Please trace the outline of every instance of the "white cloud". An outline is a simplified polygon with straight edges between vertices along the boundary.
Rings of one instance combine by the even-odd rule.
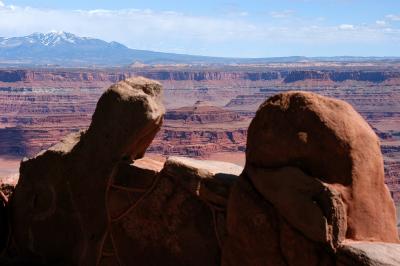
[[[274,51],[285,49],[286,54],[307,54],[303,51],[315,51],[315,46],[328,47],[341,45],[351,47],[366,43],[371,44],[383,42],[398,44],[400,39],[399,29],[380,26],[378,22],[367,25],[354,25],[350,24],[328,25],[326,21],[317,20],[279,19],[293,15],[294,11],[290,10],[274,14],[256,22],[244,10],[242,15],[214,17],[189,15],[172,11],[161,11],[133,9],[109,10],[104,9],[84,10],[71,10],[43,9],[27,7],[18,7],[4,4],[0,8],[0,36],[6,37],[27,35],[36,32],[48,32],[52,30],[71,32],[81,36],[100,38],[109,41],[118,41],[132,48],[182,53],[199,54],[221,56],[257,56],[284,55]],[[303,50],[299,48],[297,53],[297,47],[303,47]],[[327,48],[326,53],[331,51]]]
[[[5,5],[1,0],[0,3],[0,8],[4,7]]]
[[[386,18],[393,21],[400,21],[400,15],[388,14],[390,15],[386,15]]]
[[[379,26],[386,26],[387,25],[386,21],[382,20],[377,20],[375,23]]]
[[[295,13],[294,10],[284,10],[282,11],[273,11],[269,13],[271,17],[276,18],[286,18],[290,17]]]
[[[158,12],[151,10],[128,9],[122,10],[79,10],[73,11],[19,8],[13,10],[9,8],[0,10],[0,35],[12,36],[29,34],[33,32],[47,32],[51,30],[63,30],[81,35],[102,38],[110,41],[115,40],[136,48],[158,50],[162,49],[179,52],[179,44],[190,47],[189,42],[217,43],[246,37],[253,34],[255,27],[250,23],[238,20],[223,19],[195,16],[189,16],[173,12]]]
[[[339,24],[339,29],[342,30],[354,30],[355,28],[355,26],[351,24],[341,24],[340,26]]]

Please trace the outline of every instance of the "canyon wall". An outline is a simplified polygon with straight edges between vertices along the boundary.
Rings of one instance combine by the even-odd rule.
[[[244,71],[240,69],[235,71],[217,70],[178,70],[174,69],[168,70],[155,70],[151,69],[141,70],[126,70],[126,69],[102,71],[94,70],[45,70],[0,70],[0,81],[5,83],[22,82],[58,81],[71,82],[91,82],[95,81],[102,82],[114,82],[134,76],[144,76],[152,79],[164,81],[168,80],[173,81],[210,81],[233,80],[266,81],[272,81],[276,80],[285,83],[290,83],[308,80],[314,80],[338,82],[351,81],[380,83],[385,82],[399,82],[400,78],[400,72],[387,70],[378,71],[366,70],[348,70],[342,71],[338,70],[274,70],[268,71],[256,70]]]
[[[133,76],[142,75],[159,80],[164,86],[164,103],[167,109],[164,124],[148,151],[159,159],[169,155],[180,155],[229,161],[243,165],[246,145],[247,128],[259,105],[271,95],[286,91],[303,90],[341,99],[350,102],[370,124],[381,139],[385,163],[386,179],[396,201],[400,202],[400,84],[398,77],[400,72],[395,67],[387,68],[380,67],[333,69],[310,69],[258,67],[231,67],[222,68],[212,67],[196,69],[188,67],[161,67],[130,69],[102,69],[98,70],[82,69],[46,69],[0,70],[0,158],[4,160],[0,162],[0,174],[17,172],[16,165],[9,160],[19,160],[26,156],[31,156],[55,143],[61,137],[85,128],[89,125],[96,103],[104,89],[114,82]],[[206,102],[209,107],[204,108],[204,104],[195,110],[197,101]]]

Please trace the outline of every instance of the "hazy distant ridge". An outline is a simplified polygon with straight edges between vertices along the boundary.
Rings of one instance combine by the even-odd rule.
[[[71,33],[63,32],[51,32],[49,33],[36,33],[22,37],[0,38],[0,65],[29,65],[38,66],[43,65],[76,66],[123,66],[138,62],[146,64],[176,64],[180,63],[195,64],[249,64],[281,62],[322,61],[356,61],[379,60],[394,60],[399,58],[365,57],[317,57],[309,58],[300,56],[284,57],[262,58],[230,58],[199,56],[157,52],[143,50],[131,49],[117,42],[107,42],[99,39],[77,36]]]

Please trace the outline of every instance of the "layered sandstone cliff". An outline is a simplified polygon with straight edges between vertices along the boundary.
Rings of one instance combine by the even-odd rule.
[[[148,152],[165,155],[184,155],[194,157],[207,157],[211,154],[216,153],[235,153],[244,151],[247,134],[247,129],[250,119],[241,116],[236,112],[217,107],[205,102],[198,101],[192,106],[184,107],[167,111],[164,117],[164,123],[162,128],[153,141]]]
[[[394,206],[384,182],[383,164],[377,136],[365,121],[347,103],[311,93],[297,92],[285,93],[274,96],[261,105],[249,128],[245,168],[228,163],[171,157],[163,164],[149,159],[141,159],[162,124],[164,109],[161,103],[161,84],[146,79],[127,79],[111,87],[100,97],[89,130],[71,135],[50,149],[22,162],[19,180],[10,201],[2,194],[4,205],[0,206],[0,245],[4,250],[0,262],[9,265],[104,265],[354,265],[399,265],[400,247],[396,226]],[[12,231],[7,230],[7,220]]]
[[[184,107],[176,109],[170,110],[164,115],[166,120],[176,121],[187,124],[204,124],[227,123],[243,120],[238,113],[229,110],[225,110],[219,107],[214,106],[209,103],[201,101],[197,101],[193,106]]]
[[[400,88],[396,82],[396,67],[380,68],[375,65],[369,69],[351,68],[332,70],[328,69],[284,68],[250,67],[246,69],[239,67],[193,69],[189,67],[155,68],[94,70],[84,69],[54,69],[4,70],[0,90],[0,178],[18,172],[17,162],[55,144],[60,138],[88,127],[97,102],[105,87],[118,80],[141,74],[159,79],[165,87],[164,102],[168,111],[164,125],[151,146],[149,151],[157,156],[172,155],[217,159],[222,159],[237,163],[244,164],[244,152],[248,125],[258,107],[266,98],[281,92],[295,90],[305,90],[344,100],[352,104],[376,131],[381,138],[385,164],[386,180],[396,201],[400,202]],[[192,114],[194,103],[199,100],[209,102],[210,107],[202,113],[198,110]],[[178,119],[177,114],[187,116],[185,119]],[[291,77],[286,83],[283,77]]]
[[[290,83],[311,80],[323,82],[327,81],[335,83],[340,82],[352,81],[376,83],[391,83],[400,81],[400,72],[391,70],[356,70],[350,69],[342,71],[334,70],[299,70],[295,69],[283,70],[268,70],[257,68],[254,70],[247,70],[241,69],[237,70],[221,69],[210,70],[204,69],[180,69],[172,66],[171,69],[162,69],[152,68],[132,70],[127,69],[105,70],[97,70],[97,71],[81,69],[73,70],[53,70],[49,69],[37,70],[8,70],[0,70],[0,83],[13,83],[17,82],[30,83],[47,81],[48,82],[78,82],[82,83],[89,82],[116,82],[134,76],[145,76],[156,80],[165,81],[230,81],[234,80],[263,81],[275,81],[283,83]]]

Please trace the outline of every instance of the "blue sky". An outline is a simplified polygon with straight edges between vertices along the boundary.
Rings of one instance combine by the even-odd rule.
[[[277,1],[263,0],[241,1],[217,0],[187,1],[179,0],[165,1],[80,0],[61,1],[49,0],[0,0],[0,35],[5,37],[27,35],[33,32],[47,32],[52,30],[73,32],[78,35],[100,38],[109,41],[118,41],[132,48],[170,52],[219,56],[250,57],[263,57],[301,55],[310,56],[400,56],[400,0],[283,0]]]

